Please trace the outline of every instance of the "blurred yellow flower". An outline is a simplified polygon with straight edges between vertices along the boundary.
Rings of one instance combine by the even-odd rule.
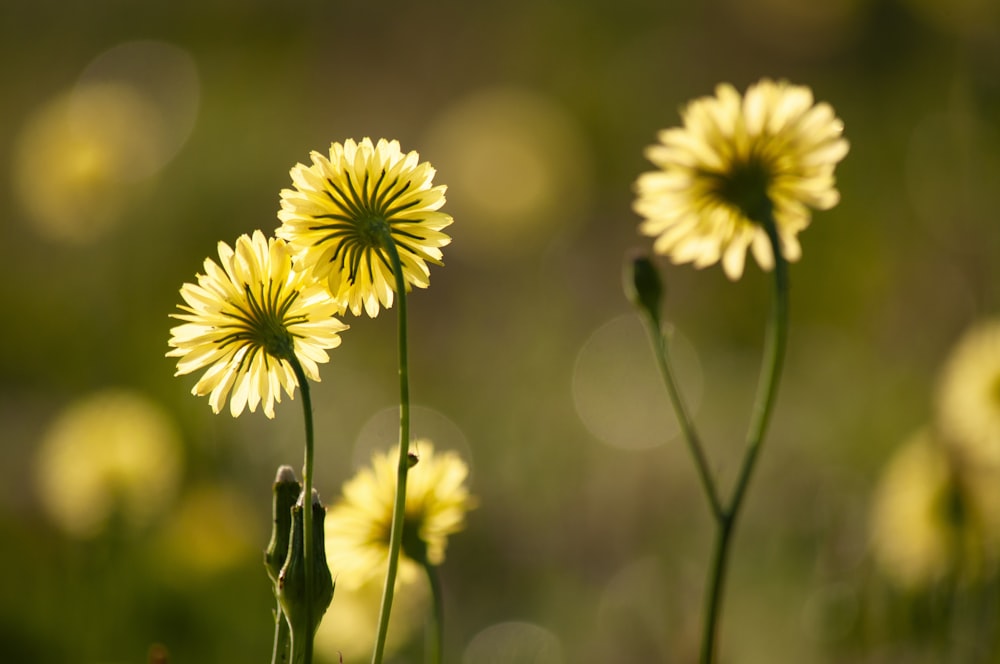
[[[391,308],[395,286],[391,260],[384,243],[392,241],[398,252],[407,286],[428,287],[429,281],[428,262],[440,265],[443,254],[440,249],[451,241],[441,230],[452,223],[451,216],[439,211],[445,201],[445,185],[431,186],[435,170],[426,162],[420,163],[418,152],[402,153],[398,141],[379,140],[377,144],[366,138],[359,143],[349,140],[331,145],[329,158],[316,151],[311,153],[312,166],[297,164],[290,172],[295,188],[281,190],[281,208],[277,217],[284,223],[275,233],[287,241],[317,279],[328,281],[330,291],[344,307],[359,316],[362,306],[371,318],[378,314],[380,305]]]
[[[725,274],[734,281],[742,275],[748,247],[763,270],[770,270],[775,259],[761,220],[772,212],[784,258],[795,262],[802,252],[796,235],[810,224],[810,209],[830,209],[840,201],[834,178],[834,167],[848,152],[848,142],[841,137],[843,126],[828,103],[815,104],[810,88],[764,79],[749,88],[743,98],[730,84],[719,84],[714,97],[703,97],[690,102],[682,113],[683,127],[661,130],[658,143],[649,147],[644,154],[659,170],[641,174],[636,183],[635,211],[644,218],[639,232],[655,238],[654,250],[677,263],[693,263],[698,269],[721,261]]]
[[[221,267],[210,258],[204,261],[205,274],[198,274],[198,284],[185,283],[180,292],[186,304],[177,305],[184,313],[170,315],[186,323],[172,328],[167,356],[179,357],[176,376],[208,367],[191,392],[197,395],[210,394],[210,405],[217,414],[231,391],[230,410],[235,418],[247,407],[252,413],[261,402],[266,417],[274,418],[274,401],[280,402],[282,388],[292,398],[297,382],[289,360],[296,357],[308,379],[319,381],[318,364],[329,361],[327,351],[341,344],[339,333],[348,327],[335,317],[341,310],[322,285],[293,268],[291,256],[283,240],[265,237],[259,230],[251,237],[244,235],[237,240],[235,250],[220,241],[218,248]]]
[[[1000,471],[1000,319],[980,323],[969,330],[959,341],[946,361],[938,385],[936,403],[937,422],[941,436],[947,444],[952,445],[964,462],[974,465],[986,464]]]
[[[871,514],[871,545],[875,560],[890,580],[906,590],[925,589],[946,578],[974,580],[994,568],[1000,553],[1000,485],[996,476],[966,471],[954,463],[946,448],[927,431],[921,431],[895,453],[885,470],[876,489]]]
[[[128,527],[141,528],[164,510],[173,500],[182,470],[182,443],[175,424],[159,405],[138,393],[120,389],[111,389],[91,395],[71,405],[52,422],[39,447],[36,474],[41,503],[59,526],[73,536],[90,537],[99,534],[112,519],[119,518]]]
[[[371,467],[364,468],[344,485],[341,499],[329,509],[326,519],[326,549],[331,570],[339,587],[356,588],[383,573],[387,562],[397,470],[398,451],[374,454]],[[399,577],[406,583],[419,573],[419,564],[440,565],[444,560],[448,536],[464,529],[465,514],[475,506],[466,486],[468,467],[455,452],[436,453],[431,442],[417,439],[411,446],[420,459],[408,474],[403,537],[403,555],[400,561]]]
[[[118,222],[135,185],[135,173],[141,171],[157,150],[157,135],[153,125],[156,109],[144,98],[128,86],[107,83],[83,86],[54,100],[34,114],[20,136],[15,150],[14,171],[14,191],[36,229],[48,238],[77,243],[89,243],[100,237]]]
[[[193,488],[185,493],[153,541],[164,575],[176,576],[182,571],[183,583],[189,583],[191,574],[214,575],[259,557],[259,543],[261,534],[252,526],[257,522],[245,498],[233,489],[218,484]]]
[[[316,634],[315,645],[316,652],[324,657],[324,661],[339,662],[341,657],[343,662],[362,662],[371,656],[372,647],[375,641],[383,588],[383,579],[374,577],[358,587],[348,587],[338,580],[334,600],[324,615]],[[385,655],[392,655],[413,638],[423,624],[430,602],[429,584],[417,574],[411,574],[405,580],[397,576],[393,605],[387,636]]]

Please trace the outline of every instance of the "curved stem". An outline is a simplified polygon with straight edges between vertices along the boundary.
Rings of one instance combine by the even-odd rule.
[[[443,595],[439,576],[436,567],[425,560],[423,564],[429,583],[432,597],[432,612],[429,621],[426,638],[425,664],[441,664],[443,655],[444,610],[443,601]]]
[[[378,664],[382,662],[394,592],[403,532],[407,476],[409,468],[409,440],[410,414],[408,372],[406,286],[400,259],[394,242],[386,231],[382,244],[389,255],[393,270],[398,300],[398,354],[400,389],[400,419],[399,452],[396,492],[390,533],[389,556],[372,663]]]
[[[722,521],[723,511],[716,486],[711,476],[704,450],[692,420],[689,415],[673,373],[669,355],[668,340],[664,334],[657,318],[652,314],[647,312],[646,318],[650,331],[658,364],[683,436],[693,457],[698,474],[713,515],[718,522]]]
[[[721,515],[710,572],[700,664],[712,664],[715,659],[719,615],[733,533],[767,429],[773,409],[784,360],[788,326],[788,264],[782,253],[773,216],[769,211],[761,222],[769,238],[774,256],[774,283],[773,300],[763,361],[755,402],[748,431],[744,456],[731,500]]]
[[[287,359],[294,372],[302,394],[302,401],[305,424],[305,443],[303,478],[303,555],[305,578],[305,598],[306,626],[305,643],[303,649],[305,664],[311,664],[313,652],[313,641],[315,629],[314,618],[312,614],[315,571],[315,561],[313,557],[312,495],[313,477],[314,438],[311,398],[309,383],[300,363],[293,352]]]

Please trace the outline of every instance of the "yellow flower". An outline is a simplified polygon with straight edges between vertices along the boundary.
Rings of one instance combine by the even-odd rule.
[[[117,517],[128,527],[139,529],[146,525],[167,508],[173,501],[183,468],[182,440],[175,424],[159,405],[140,394],[125,389],[109,389],[89,396],[70,406],[53,421],[39,447],[37,463],[37,481],[42,505],[60,527],[72,535],[87,537],[98,535]]]
[[[179,357],[176,375],[186,374],[208,367],[191,392],[196,395],[210,395],[209,402],[217,414],[231,391],[230,410],[235,418],[247,407],[252,413],[261,402],[265,416],[274,417],[274,401],[280,402],[282,388],[293,398],[297,382],[289,359],[296,358],[308,379],[319,381],[318,364],[329,360],[326,350],[340,346],[339,333],[348,327],[335,317],[341,309],[321,284],[308,279],[305,273],[293,269],[291,256],[283,240],[265,237],[259,230],[251,237],[244,235],[237,240],[235,250],[222,241],[218,248],[221,266],[209,258],[204,261],[205,274],[198,274],[198,284],[185,283],[180,292],[186,304],[178,306],[184,313],[170,315],[186,323],[172,328],[168,356]]]
[[[959,578],[967,581],[981,578],[995,567],[1000,551],[1000,486],[995,475],[982,473],[957,465],[944,446],[927,431],[921,431],[895,453],[885,470],[875,493],[871,517],[871,544],[875,560],[890,580],[906,590],[925,589],[946,578]]]
[[[384,580],[379,577],[375,577],[357,587],[348,587],[338,577],[335,597],[318,628],[315,639],[315,652],[329,662],[361,662],[371,655],[371,650],[376,637]],[[394,598],[384,653],[388,657],[397,652],[413,639],[423,625],[431,601],[429,585],[426,580],[415,574],[404,579],[397,577]]]
[[[326,548],[330,567],[340,587],[358,588],[373,577],[383,573],[388,559],[390,532],[396,483],[398,452],[374,454],[371,468],[363,469],[344,485],[342,498],[328,511],[326,519]],[[403,555],[400,562],[400,579],[404,582],[411,580],[418,570],[417,563],[440,564],[444,561],[448,536],[463,529],[466,512],[475,506],[465,484],[469,468],[454,451],[435,454],[432,442],[419,440],[410,445],[420,459],[408,474],[403,537]]]
[[[330,291],[342,305],[359,316],[362,306],[370,317],[376,317],[380,306],[391,307],[396,286],[391,260],[385,244],[391,241],[398,251],[406,286],[428,287],[429,281],[428,262],[441,265],[441,249],[451,241],[441,230],[452,223],[451,216],[439,211],[445,201],[445,185],[431,186],[435,170],[415,152],[403,153],[398,142],[382,139],[376,144],[366,137],[359,143],[349,140],[331,145],[329,158],[318,152],[311,152],[312,166],[297,164],[290,172],[295,188],[281,190],[281,208],[277,217],[284,223],[275,233],[287,240],[316,279],[328,281]]]
[[[985,464],[1000,470],[1000,319],[980,323],[969,330],[960,340],[945,363],[938,385],[936,407],[938,428],[944,440],[955,449],[964,461],[973,464]]]
[[[769,271],[775,259],[762,223],[764,216],[772,213],[784,258],[795,262],[802,253],[796,235],[810,223],[810,208],[825,210],[834,207],[840,199],[834,180],[834,167],[848,152],[848,142],[841,137],[843,126],[828,103],[815,104],[810,88],[764,79],[749,88],[743,98],[730,84],[719,84],[715,96],[694,100],[682,111],[683,127],[662,130],[657,144],[647,148],[645,155],[659,170],[642,174],[637,180],[634,210],[644,218],[639,232],[655,238],[654,250],[677,263],[693,263],[697,269],[721,261],[726,275],[734,281],[742,275],[748,247],[762,268]]]

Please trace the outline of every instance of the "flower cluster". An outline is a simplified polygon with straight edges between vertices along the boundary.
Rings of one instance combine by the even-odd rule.
[[[871,522],[873,556],[893,582],[909,590],[928,589],[943,581],[958,580],[971,584],[996,573],[1000,564],[1000,319],[978,323],[961,337],[945,363],[938,380],[932,423],[893,454],[876,489]]]
[[[283,223],[269,239],[260,231],[239,237],[234,248],[220,241],[217,262],[209,257],[195,283],[185,283],[180,292],[184,302],[172,316],[184,322],[171,330],[169,357],[178,357],[177,376],[205,369],[192,391],[196,395],[208,395],[213,412],[220,412],[228,396],[233,417],[262,404],[266,417],[274,417],[274,405],[285,391],[292,398],[300,376],[319,381],[318,364],[328,362],[328,351],[340,345],[340,333],[349,327],[337,318],[349,308],[356,316],[362,308],[373,318],[382,306],[391,307],[396,286],[393,276],[393,255],[397,255],[405,285],[428,286],[428,263],[441,264],[441,248],[451,241],[441,230],[453,221],[450,216],[438,210],[445,203],[444,186],[431,186],[435,170],[414,152],[403,154],[397,141],[364,139],[359,143],[352,140],[331,145],[329,159],[314,151],[312,168],[299,164],[290,170],[295,190],[282,190],[279,218]]]

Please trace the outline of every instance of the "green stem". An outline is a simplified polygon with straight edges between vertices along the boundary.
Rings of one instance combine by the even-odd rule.
[[[425,664],[441,664],[443,652],[444,612],[442,590],[439,576],[436,567],[425,560],[423,564],[428,580],[432,597],[432,611],[429,621],[426,638]]]
[[[721,521],[723,512],[717,489],[711,476],[704,450],[676,382],[670,360],[668,340],[655,314],[647,311],[646,318],[650,331],[658,364],[682,433],[695,463],[699,478],[713,514],[717,521]]]
[[[768,211],[761,223],[768,235],[774,256],[774,283],[773,300],[764,355],[757,393],[747,436],[745,453],[731,500],[721,514],[710,572],[700,664],[711,664],[715,661],[718,624],[727,566],[734,530],[764,438],[773,409],[783,365],[788,331],[788,264],[782,253],[772,213]]]
[[[306,440],[304,458],[302,505],[303,513],[303,555],[305,578],[305,599],[306,625],[305,642],[302,649],[305,664],[311,664],[313,655],[313,642],[315,630],[314,618],[312,614],[315,571],[315,561],[313,557],[312,495],[313,477],[314,438],[311,398],[309,383],[300,363],[293,352],[287,359],[292,368],[301,391],[305,428],[305,436]],[[299,647],[293,644],[293,650],[299,651]],[[293,634],[293,641],[298,635]]]
[[[407,477],[409,468],[410,405],[409,400],[407,332],[406,286],[401,263],[394,241],[386,230],[382,244],[389,256],[393,270],[398,300],[398,352],[400,391],[400,418],[399,453],[396,490],[390,534],[389,556],[372,664],[381,664],[383,657],[394,592],[404,525]]]
[[[275,613],[276,619],[275,633],[272,656],[272,664],[288,664],[289,656],[290,631],[281,606],[280,601],[278,601]]]

